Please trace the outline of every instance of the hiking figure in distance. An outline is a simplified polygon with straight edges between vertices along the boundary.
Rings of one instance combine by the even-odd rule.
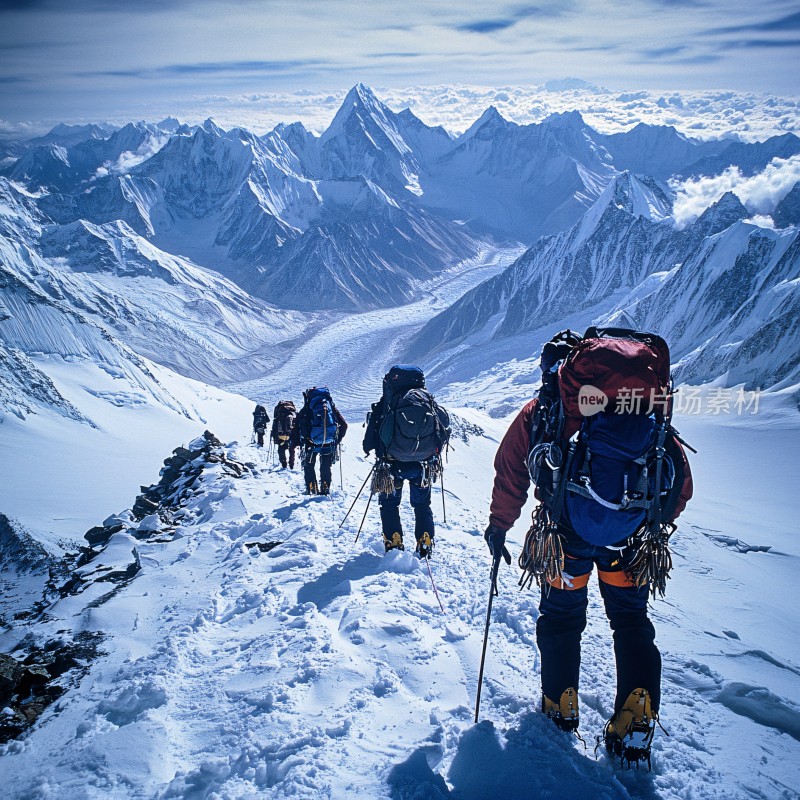
[[[338,448],[347,431],[347,422],[335,406],[329,391],[326,387],[312,387],[304,392],[304,404],[297,416],[290,437],[290,447],[300,445],[306,494],[329,495],[332,481],[332,464],[338,459]],[[318,454],[320,462],[320,480],[317,482],[315,465]]]
[[[264,443],[264,436],[266,429],[266,427],[270,420],[266,409],[263,405],[257,404],[253,413],[253,430],[257,438],[257,447],[263,447]]]
[[[436,403],[433,397],[425,388],[425,378],[421,368],[410,365],[394,365],[384,377],[382,398],[372,406],[363,442],[364,453],[368,455],[374,450],[377,458],[371,491],[378,493],[385,552],[394,549],[405,550],[399,509],[402,496],[403,482],[407,480],[410,486],[410,500],[415,516],[415,552],[422,558],[430,558],[434,547],[435,531],[431,503],[431,487],[441,474],[442,467],[441,454],[450,437],[450,422],[448,413]]]
[[[287,450],[288,452],[288,467],[294,470],[296,444],[291,444],[291,436],[297,414],[295,404],[290,400],[282,400],[274,408],[271,435],[272,440],[277,447],[279,461],[283,469],[287,468]]]
[[[586,624],[589,577],[596,564],[600,591],[613,634],[616,675],[615,710],[600,739],[612,755],[630,763],[648,762],[660,705],[661,659],[647,607],[649,594],[663,593],[671,564],[668,540],[675,528],[674,521],[692,496],[691,475],[680,437],[670,424],[672,408],[669,351],[662,337],[628,330],[589,328],[583,338],[566,330],[544,345],[541,361],[542,384],[537,397],[526,404],[512,423],[497,451],[490,518],[485,537],[494,560],[511,558],[505,546],[506,533],[519,517],[532,482],[538,502],[519,562],[524,586],[536,581],[541,590],[536,632],[541,658],[542,710],[562,730],[577,731],[581,636]]]

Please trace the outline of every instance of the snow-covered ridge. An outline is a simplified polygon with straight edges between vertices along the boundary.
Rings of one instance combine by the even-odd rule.
[[[678,231],[668,223],[670,197],[664,187],[652,180],[624,173],[615,179],[573,229],[541,240],[501,274],[477,287],[428,323],[411,342],[406,357],[446,365],[454,353],[479,345],[488,351],[527,332],[554,330],[570,316],[586,311],[583,326],[590,321],[659,332],[671,343],[676,379],[703,382],[717,377],[728,384],[762,388],[790,386],[800,382],[800,351],[796,334],[800,326],[800,233],[795,226],[778,232],[746,223],[747,209],[729,192],[690,226]],[[529,353],[539,349],[532,341]]]
[[[0,335],[7,345],[28,352],[91,356],[92,350],[64,349],[43,336],[57,333],[57,326],[45,324],[44,317],[54,302],[81,315],[143,355],[189,376],[217,384],[243,377],[272,358],[264,350],[299,335],[307,323],[299,314],[278,310],[251,296],[214,271],[199,267],[186,259],[166,254],[120,220],[97,225],[82,219],[61,225],[50,224],[34,204],[34,199],[0,177],[0,246],[7,278],[0,300],[5,310],[0,326]],[[24,283],[32,293],[45,293],[48,299],[39,305],[19,307],[11,286]]]

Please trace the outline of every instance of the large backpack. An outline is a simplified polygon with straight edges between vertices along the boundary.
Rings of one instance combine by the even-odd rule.
[[[308,431],[307,437],[312,446],[314,452],[328,452],[334,449],[338,438],[338,426],[334,413],[334,404],[329,391],[326,387],[314,387],[306,392],[306,402],[309,409]]]
[[[450,435],[450,422],[448,413],[436,403],[433,397],[426,389],[424,374],[420,368],[412,365],[394,365],[386,375],[383,382],[383,415],[379,423],[378,432],[384,455],[395,460],[405,462],[427,461],[441,452]]]
[[[283,441],[288,440],[292,430],[296,414],[296,407],[292,401],[280,401],[275,409],[275,434]]]
[[[673,518],[684,483],[684,461],[678,434],[671,425],[670,351],[661,336],[624,329],[590,327],[582,338],[568,331],[558,334],[542,351],[542,384],[531,428],[528,467],[542,507],[535,512],[533,530],[543,531],[567,525],[586,541],[597,546],[616,545],[636,535],[639,539],[669,536],[664,527]],[[527,546],[522,557],[531,556]]]
[[[261,405],[256,405],[253,415],[254,419],[254,430],[265,430],[269,417],[265,407]]]

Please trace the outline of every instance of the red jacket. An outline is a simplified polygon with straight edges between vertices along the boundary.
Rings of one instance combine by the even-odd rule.
[[[507,431],[498,449],[495,459],[495,476],[490,509],[490,523],[503,530],[508,531],[517,520],[526,501],[531,483],[527,465],[532,419],[538,400],[534,398],[523,407]],[[682,447],[685,472],[684,484],[673,518],[677,518],[694,492],[691,471]]]

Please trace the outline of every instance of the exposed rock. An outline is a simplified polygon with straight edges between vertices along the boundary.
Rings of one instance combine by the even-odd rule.
[[[35,722],[53,701],[57,699],[72,685],[76,684],[88,668],[88,664],[98,656],[102,635],[94,632],[81,632],[73,640],[51,639],[41,645],[33,644],[27,636],[17,649],[22,651],[20,658],[7,654],[0,654],[0,708],[9,710],[0,716],[0,744],[17,737]]]

